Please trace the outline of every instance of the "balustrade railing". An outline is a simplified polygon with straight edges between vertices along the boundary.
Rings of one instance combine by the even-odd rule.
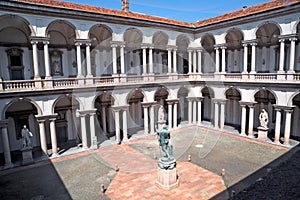
[[[114,84],[131,83],[144,83],[156,81],[158,82],[163,81],[180,81],[184,80],[189,81],[199,81],[203,80],[208,81],[214,81],[220,78],[220,74],[207,73],[209,74],[180,74],[146,75],[130,75],[122,77],[120,76],[113,77],[111,76],[88,78],[58,78],[52,79],[30,80],[0,80],[0,91],[8,91],[29,90],[49,88],[62,88],[79,87],[85,85],[91,85],[102,86]],[[222,81],[244,81],[245,78],[248,81],[253,81],[257,82],[270,81],[300,81],[300,73],[290,74],[285,74],[278,76],[278,73],[266,73],[246,74],[246,76],[240,73],[228,73],[223,75]]]

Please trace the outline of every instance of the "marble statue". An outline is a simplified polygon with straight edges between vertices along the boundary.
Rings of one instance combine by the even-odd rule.
[[[168,130],[166,125],[163,125],[163,129],[159,131],[159,130],[156,129],[156,130],[158,137],[159,144],[162,149],[162,150],[165,154],[165,156],[163,158],[164,161],[169,161],[174,160],[173,151],[173,146],[169,144],[170,135],[170,131]]]
[[[259,116],[260,124],[260,126],[267,129],[268,127],[268,113],[264,110],[266,109],[262,109],[262,110]]]
[[[33,135],[28,129],[26,126],[27,125],[24,125],[22,130],[21,133],[22,138],[23,142],[23,148],[30,147],[31,147],[31,141],[30,139]]]
[[[158,121],[163,121],[164,119],[164,110],[163,105],[161,105],[158,110]]]

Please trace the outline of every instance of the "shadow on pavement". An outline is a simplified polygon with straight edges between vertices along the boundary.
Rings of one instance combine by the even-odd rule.
[[[72,199],[51,161],[44,161],[35,165],[27,166],[4,171],[0,172],[1,176],[0,183],[0,199],[12,200],[19,199],[28,199],[32,200],[45,199]]]
[[[250,199],[300,199],[300,146],[298,145],[280,157],[268,164],[258,170],[237,183],[230,187],[226,190],[219,194],[213,197],[214,200],[221,199],[232,199],[234,200],[241,199],[245,200]],[[226,175],[224,178],[226,183]]]

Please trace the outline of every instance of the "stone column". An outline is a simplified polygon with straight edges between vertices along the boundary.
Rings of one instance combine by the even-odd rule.
[[[146,49],[148,47],[142,47],[143,51],[143,75],[146,75],[147,73],[147,65],[146,52],[147,54]]]
[[[291,117],[293,110],[292,110],[293,108],[289,109],[284,110],[286,115],[285,127],[284,134],[284,145],[290,145],[289,142],[290,137],[291,123]]]
[[[154,126],[155,122],[154,121],[154,110],[155,104],[154,104],[150,106],[150,133],[153,134],[155,133]]]
[[[76,48],[77,58],[77,71],[78,69],[77,76],[78,78],[82,78],[83,76],[82,72],[82,68],[81,53],[81,45],[83,44],[76,42],[75,44]]]
[[[281,39],[279,40],[280,44],[280,54],[279,67],[279,71],[277,72],[282,73],[284,69],[284,63],[285,51],[284,53],[285,49],[285,40],[283,39]]]
[[[188,72],[189,74],[192,73],[192,50],[188,50]]]
[[[201,116],[202,112],[202,108],[201,103],[203,99],[203,97],[199,97],[201,98],[198,98],[198,125],[201,125],[202,121],[202,117]]]
[[[192,124],[192,101],[189,97],[187,100],[188,100],[188,123],[191,124]]]
[[[154,70],[153,69],[153,47],[149,47],[149,73],[152,74],[153,74]]]
[[[275,107],[276,115],[276,119],[275,130],[275,134],[274,143],[279,144],[281,143],[279,141],[280,137],[281,121],[281,108]]]
[[[50,127],[51,141],[52,149],[52,153],[51,157],[55,157],[58,156],[57,140],[56,131],[55,122],[56,118],[51,118],[49,119],[50,123]]]
[[[97,114],[93,111],[94,112],[89,113],[90,117],[90,125],[91,141],[91,148],[93,149],[97,149],[97,140],[95,128],[95,114]]]
[[[295,71],[294,72],[295,58],[295,41],[298,39],[296,38],[291,38],[290,41],[291,41],[290,58],[290,62],[289,71],[287,72],[291,73],[294,73]]]
[[[125,76],[125,68],[124,53],[124,49],[125,45],[123,43],[120,47],[120,56],[121,70],[121,75]]]
[[[123,109],[123,114],[122,112],[123,116],[122,116],[123,118],[123,139],[124,141],[128,140],[128,135],[127,120],[127,114],[128,108],[124,108],[126,109]]]
[[[83,149],[87,149],[88,147],[87,143],[87,139],[86,124],[86,113],[80,113],[80,112],[79,110],[80,115],[81,127],[82,139],[81,137],[82,141],[82,147]]]
[[[244,50],[244,62],[243,69],[243,73],[249,73],[247,72],[248,58],[248,44],[243,44]]]
[[[174,102],[173,113],[173,127],[174,129],[177,128],[177,113],[178,105],[178,101],[176,101]]]
[[[0,121],[0,126],[2,130],[2,137],[3,147],[5,163],[4,169],[6,169],[14,167],[11,161],[11,157],[10,150],[9,140],[7,130],[8,124],[8,120],[2,120],[4,121]]]
[[[245,133],[246,127],[246,105],[241,102],[240,103],[241,108],[242,106],[242,110],[241,123],[241,135],[246,136],[246,131]]]
[[[173,72],[176,73],[177,73],[177,50],[175,47],[173,50]]]
[[[51,79],[50,68],[49,55],[49,51],[48,46],[50,42],[48,41],[43,41],[44,47],[44,52],[45,68],[45,75],[46,75],[45,79]]]
[[[216,50],[215,54],[216,52],[215,65],[215,73],[218,73],[219,71],[219,47],[215,47],[215,52]]]
[[[254,47],[258,44],[254,43],[251,43],[252,48],[251,61],[251,72],[249,73],[256,73],[255,64],[256,66],[255,60],[256,62],[256,47]]]
[[[220,104],[220,129],[223,130],[224,129],[225,121],[225,105],[226,101],[221,101]]]
[[[193,52],[193,73],[197,73],[197,55],[195,49]]]
[[[198,73],[202,73],[202,69],[201,71],[202,67],[202,60],[201,53],[202,55],[202,50],[197,50],[198,54]]]
[[[117,44],[113,44],[111,45],[112,49],[113,63],[113,74],[115,77],[118,73],[117,72],[117,52],[116,47],[117,49]]]
[[[173,50],[171,48],[167,48],[168,54],[168,73],[172,73],[172,59],[171,54],[172,54],[171,50]]]
[[[248,133],[248,137],[253,137],[253,130],[254,114],[254,110],[255,106],[254,104],[250,104],[248,105],[249,109],[249,122]]]
[[[193,106],[192,110],[193,114],[193,118],[192,121],[193,119],[193,124],[196,124],[197,119],[197,115],[196,110],[197,112],[196,108],[197,110],[197,103],[195,99],[193,99],[193,101],[192,108]]]
[[[147,134],[149,133],[148,118],[148,107],[150,106],[144,105],[143,104],[144,112],[144,133]]]
[[[47,144],[46,140],[45,125],[45,119],[38,119],[39,126],[40,140],[41,145],[42,153],[44,156],[48,156]]]
[[[172,116],[173,102],[171,101],[167,101],[168,107],[168,126],[169,130],[172,129]]]
[[[226,48],[228,47],[223,46],[222,48],[221,46],[222,54],[222,73],[226,73],[225,69],[226,71]]]
[[[86,59],[87,73],[87,77],[93,77],[92,73],[91,64],[91,58],[90,49],[91,43],[86,43]]]
[[[115,137],[117,144],[120,144],[121,140],[120,135],[120,111],[117,109],[114,110],[115,118],[115,132],[116,136]]]
[[[38,61],[38,56],[37,47],[38,41],[31,41],[33,54],[33,59],[34,75],[35,80],[36,78],[40,78],[39,74]]]
[[[219,128],[219,103],[215,101],[214,103],[215,105],[215,109],[214,124],[215,128]]]
[[[101,112],[102,116],[101,119],[102,117],[102,124],[103,132],[106,136],[107,131],[106,122],[106,106],[104,105],[102,105],[102,114]]]

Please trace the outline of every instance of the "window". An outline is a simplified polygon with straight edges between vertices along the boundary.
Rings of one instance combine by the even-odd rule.
[[[21,49],[13,48],[12,49],[8,49],[6,52],[8,57],[8,64],[10,76],[10,80],[23,80],[24,78],[24,74],[23,57],[23,52]]]

